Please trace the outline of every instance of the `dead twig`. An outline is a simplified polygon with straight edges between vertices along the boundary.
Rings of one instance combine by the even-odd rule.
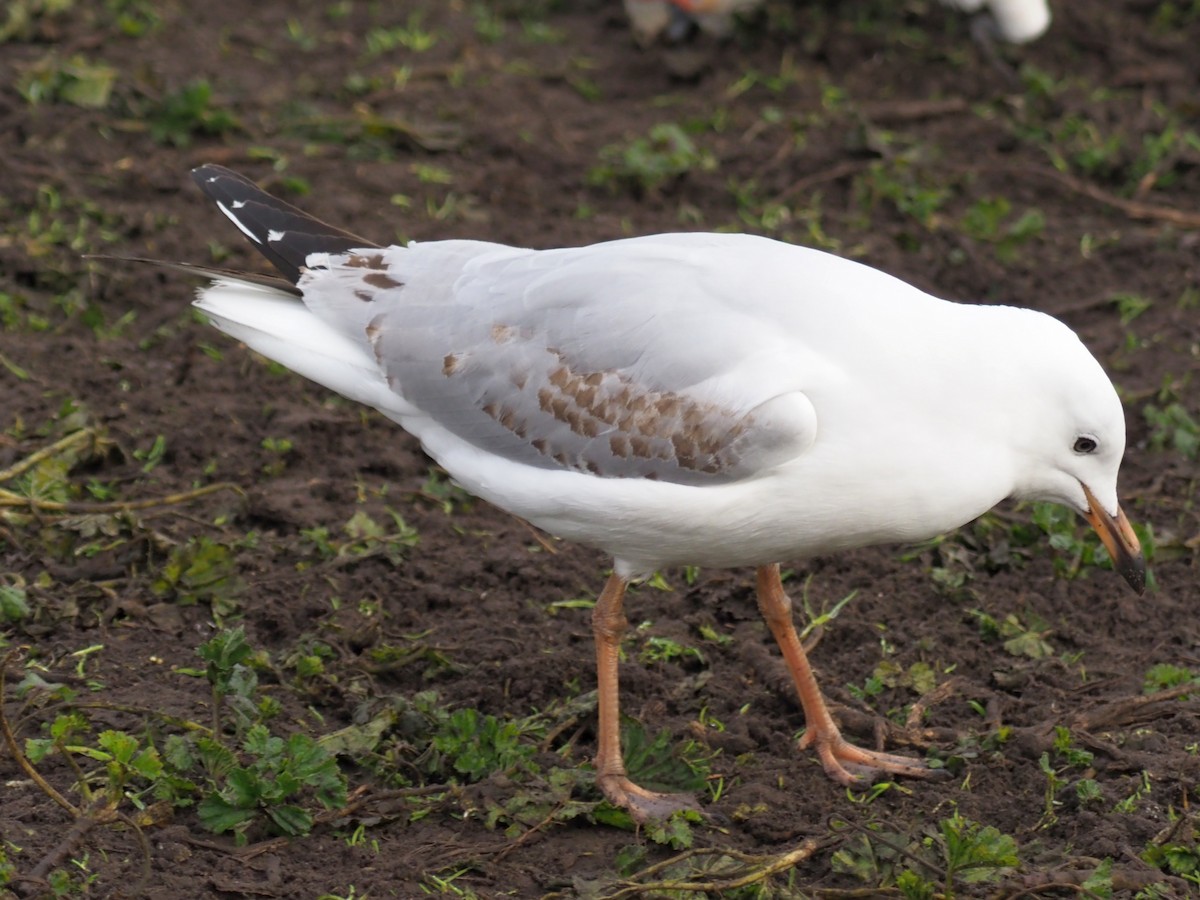
[[[39,450],[34,452],[20,460],[8,468],[0,471],[0,482],[8,481],[24,473],[46,459],[50,458],[87,441],[95,441],[97,436],[94,429],[87,428],[72,433]]]
[[[798,194],[824,183],[840,180],[842,178],[856,174],[867,169],[873,160],[848,160],[839,163],[825,170],[804,177],[794,182],[777,195],[776,200],[784,204],[795,198]]]
[[[913,731],[918,730],[926,710],[945,701],[955,694],[965,681],[961,676],[955,676],[939,685],[933,690],[920,697],[918,701],[912,705],[904,726],[906,731]]]
[[[1080,713],[1071,720],[1071,728],[1086,731],[1095,731],[1144,723],[1161,717],[1166,710],[1159,708],[1170,701],[1188,694],[1200,693],[1195,684],[1182,684],[1148,695],[1123,698]]]
[[[130,501],[98,502],[62,502],[41,500],[0,489],[0,508],[26,508],[33,512],[76,515],[103,514],[136,511],[183,504],[212,493],[229,490],[244,498],[245,493],[240,486],[226,481],[191,490],[162,496]]]
[[[550,825],[563,808],[564,804],[560,802],[554,806],[548,814],[540,821],[528,829],[494,856],[493,862],[498,863],[542,831],[546,826]]]
[[[601,900],[619,900],[623,898],[666,891],[708,893],[735,890],[759,883],[812,857],[819,847],[819,841],[810,838],[802,842],[797,848],[775,856],[753,855],[727,848],[695,848],[648,867],[637,874],[636,879],[657,875],[668,868],[697,857],[723,857],[743,862],[747,866],[743,871],[730,877],[696,881],[679,880],[675,881],[668,880],[636,883],[628,882],[619,891],[604,896]]]
[[[29,761],[21,750],[3,708],[3,701],[6,696],[6,673],[10,662],[18,651],[14,648],[0,660],[0,732],[10,753],[19,766],[44,793],[78,820],[82,816],[82,812],[72,804],[47,782]]]
[[[1067,173],[1044,167],[1032,166],[990,166],[986,168],[1010,174],[1018,171],[1023,175],[1030,175],[1052,182],[1104,205],[1117,209],[1133,219],[1165,222],[1183,229],[1200,229],[1200,214],[1170,207],[1122,198]]]

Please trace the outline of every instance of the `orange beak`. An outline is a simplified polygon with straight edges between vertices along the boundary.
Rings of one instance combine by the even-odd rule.
[[[1119,507],[1115,518],[1109,515],[1086,485],[1082,485],[1090,509],[1084,515],[1097,533],[1112,559],[1115,569],[1139,595],[1145,592],[1146,567],[1139,541],[1123,511]]]

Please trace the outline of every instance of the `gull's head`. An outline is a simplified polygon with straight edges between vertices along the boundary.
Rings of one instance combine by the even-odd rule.
[[[1021,422],[1015,431],[1022,458],[1015,497],[1056,502],[1078,510],[1096,530],[1117,570],[1137,592],[1145,591],[1145,564],[1139,541],[1119,504],[1117,489],[1118,473],[1125,449],[1125,422],[1123,409],[1115,388],[1100,365],[1069,328],[1048,317],[1040,316],[1025,333],[1027,357],[1022,373],[1033,380],[1026,387]]]

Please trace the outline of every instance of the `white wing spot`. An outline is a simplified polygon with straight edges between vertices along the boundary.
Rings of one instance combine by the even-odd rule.
[[[254,234],[251,230],[240,222],[236,215],[227,207],[218,200],[217,206],[226,217],[230,219],[240,231],[252,241],[257,244],[262,242],[258,236]]]
[[[286,233],[285,231],[269,230],[267,236],[267,242],[276,242],[281,240],[285,237]]]
[[[246,201],[239,200],[232,203],[232,209],[241,209],[246,205]]]

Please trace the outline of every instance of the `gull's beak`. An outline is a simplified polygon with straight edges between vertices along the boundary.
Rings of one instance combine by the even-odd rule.
[[[1090,508],[1084,514],[1101,539],[1109,554],[1116,570],[1139,595],[1144,593],[1146,568],[1139,541],[1123,511],[1118,507],[1116,517],[1111,517],[1086,485],[1081,485]]]

